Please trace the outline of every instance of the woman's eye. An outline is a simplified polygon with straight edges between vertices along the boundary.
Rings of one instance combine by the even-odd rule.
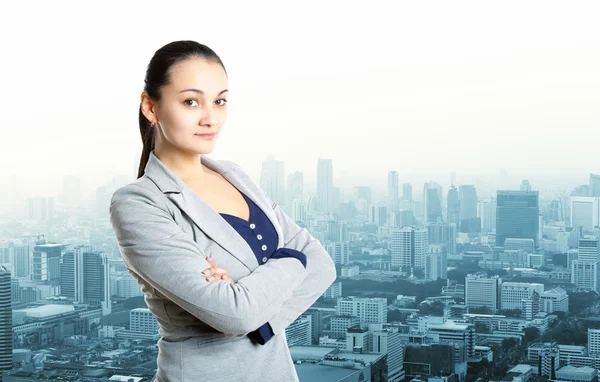
[[[217,101],[217,102],[222,101],[222,103],[218,105],[223,106],[228,102],[226,99],[220,99],[218,100]]]
[[[190,99],[183,102],[188,106],[195,106],[197,105],[197,101],[194,99]]]

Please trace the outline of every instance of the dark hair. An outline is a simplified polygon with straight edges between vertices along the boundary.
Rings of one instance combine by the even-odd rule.
[[[151,59],[146,70],[144,91],[155,101],[160,100],[161,94],[161,88],[170,82],[169,74],[172,66],[187,59],[197,57],[216,62],[222,66],[225,72],[225,68],[219,56],[211,49],[204,45],[194,41],[185,40],[172,42],[157,50]],[[150,122],[142,112],[141,102],[140,104],[139,115],[139,125],[143,146],[137,178],[140,178],[143,174],[151,152],[154,148],[154,141],[155,129],[150,126]]]

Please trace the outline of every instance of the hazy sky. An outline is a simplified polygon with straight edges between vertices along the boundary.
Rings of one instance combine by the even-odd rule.
[[[369,184],[385,185],[388,170],[398,170],[401,183],[414,181],[416,189],[431,177],[444,185],[456,170],[458,183],[472,182],[476,173],[496,177],[503,167],[511,175],[530,178],[534,187],[544,181],[586,183],[589,172],[600,172],[600,27],[598,2],[515,1],[489,2],[474,1],[382,2],[308,1],[295,2],[187,1],[12,2],[0,4],[0,38],[2,42],[0,107],[2,111],[0,150],[1,175],[25,174],[28,194],[60,193],[63,175],[81,172],[84,185],[91,190],[117,173],[136,173],[141,147],[137,118],[145,68],[154,51],[172,40],[193,39],[210,46],[222,57],[229,75],[229,117],[212,157],[233,159],[257,179],[262,160],[270,153],[286,162],[285,172],[304,171],[307,185],[314,184],[318,156],[333,159],[335,185]]]

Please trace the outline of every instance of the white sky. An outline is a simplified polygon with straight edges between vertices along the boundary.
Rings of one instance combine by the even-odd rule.
[[[398,170],[401,183],[413,182],[416,192],[430,178],[445,186],[454,170],[459,184],[471,182],[478,176],[496,178],[503,167],[516,182],[526,176],[534,187],[543,183],[586,183],[589,172],[600,172],[600,27],[598,2],[518,1],[471,1],[387,2],[305,1],[292,2],[188,1],[11,2],[0,4],[1,72],[0,106],[2,121],[0,145],[0,176],[25,175],[28,194],[60,193],[63,175],[80,173],[89,193],[116,173],[135,174],[141,149],[137,118],[146,65],[156,49],[173,40],[192,39],[210,46],[222,57],[229,75],[229,117],[212,157],[236,160],[257,180],[262,160],[270,153],[286,163],[285,172],[304,171],[307,185],[315,184],[317,157],[333,158],[335,185],[348,187],[359,184],[385,186],[388,170]]]

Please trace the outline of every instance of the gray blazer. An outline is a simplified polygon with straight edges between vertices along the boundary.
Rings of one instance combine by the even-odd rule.
[[[162,163],[152,152],[142,177],[114,192],[110,205],[110,220],[125,264],[129,272],[139,282],[147,304],[159,323],[159,333],[156,381],[298,381],[285,336],[285,328],[309,308],[336,279],[335,266],[320,242],[289,218],[250,178],[237,163],[226,160],[213,160],[202,154],[201,162],[221,175],[258,205],[272,222],[279,237],[278,248],[287,247],[303,252],[307,257],[307,269],[295,258],[271,259],[260,267],[251,248],[230,224]],[[204,256],[209,256],[233,278],[234,284],[222,280],[207,282],[201,272],[211,266]],[[275,334],[265,345],[254,344],[246,335],[268,321]]]

